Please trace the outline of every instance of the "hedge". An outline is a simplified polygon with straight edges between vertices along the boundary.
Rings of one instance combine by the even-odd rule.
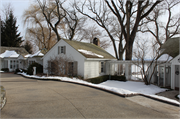
[[[108,80],[112,80],[121,81],[126,81],[126,77],[124,76],[108,75],[103,75],[105,76],[94,77],[96,78],[90,78],[85,81],[87,81],[92,83],[97,84],[104,82]]]

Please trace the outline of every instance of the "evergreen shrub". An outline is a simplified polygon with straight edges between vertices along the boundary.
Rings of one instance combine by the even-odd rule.
[[[9,72],[9,68],[2,68],[1,71],[8,72]]]
[[[30,65],[29,66],[27,70],[27,74],[32,75],[33,75],[33,67],[36,67],[36,74],[41,73],[43,73],[43,66],[42,65],[35,62]]]
[[[21,71],[17,68],[14,73],[15,74],[16,74]]]

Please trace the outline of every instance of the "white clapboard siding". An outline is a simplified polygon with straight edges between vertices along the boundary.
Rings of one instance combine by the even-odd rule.
[[[97,61],[85,61],[84,68],[84,77],[85,79],[89,78],[98,77],[99,75],[99,62]]]

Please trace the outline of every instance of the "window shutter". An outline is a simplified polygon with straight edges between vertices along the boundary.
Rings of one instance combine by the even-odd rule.
[[[99,62],[99,75],[101,72],[101,62]]]
[[[48,73],[51,73],[51,63],[52,62],[48,61],[48,66],[47,70],[48,68]]]
[[[60,54],[60,46],[58,46],[58,54]]]
[[[65,65],[65,74],[68,75],[68,62],[66,60]]]
[[[76,61],[74,62],[73,63],[73,76],[77,76],[78,72],[78,65],[77,67],[78,62]]]
[[[64,54],[66,54],[66,46],[64,46]]]
[[[103,72],[106,73],[106,62],[104,62],[103,65]]]

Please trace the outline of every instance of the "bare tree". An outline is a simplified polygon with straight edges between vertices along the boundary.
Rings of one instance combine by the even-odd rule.
[[[80,34],[78,34],[82,36],[80,40],[87,40],[92,43],[92,42],[95,37],[100,38],[98,37],[102,37],[102,31],[101,31],[100,31],[95,25],[91,26],[84,28]]]
[[[25,48],[28,53],[31,54],[33,53],[33,47],[32,43],[28,40],[24,40],[21,46]]]
[[[103,40],[105,39],[101,40],[100,41],[100,47],[106,50],[106,49],[110,47],[111,44],[109,40]]]
[[[40,27],[36,27],[34,28],[29,28],[25,31],[27,31],[27,34],[25,35],[29,36],[29,41],[31,38],[31,41],[35,43],[37,45],[39,49],[43,49],[44,48],[48,50],[52,49],[50,48],[58,41],[54,38],[56,37],[55,33],[51,33],[51,30],[47,29],[49,28],[43,27],[43,29]]]
[[[119,59],[117,49],[115,43],[115,39],[108,29],[108,25],[107,19],[109,19],[109,14],[112,13],[118,21],[118,23],[121,27],[122,33],[124,38],[126,42],[126,60],[131,60],[132,58],[132,52],[134,40],[137,32],[140,21],[150,14],[149,13],[154,9],[154,8],[157,4],[161,2],[161,1],[158,0],[154,3],[152,3],[148,0],[138,0],[137,2],[135,1],[124,1],[116,0],[118,1],[110,0],[111,1],[106,0],[102,0],[97,3],[95,0],[92,3],[92,0],[88,0],[88,2],[86,1],[80,4],[77,1],[76,4],[76,9],[82,14],[88,17],[93,20],[100,26],[105,29],[105,30],[109,36],[113,44],[114,49],[116,58]],[[87,8],[87,10],[84,9]],[[85,11],[89,10],[88,11],[88,12]],[[98,4],[98,8],[97,6]],[[90,14],[89,12],[90,10]]]
[[[42,13],[45,18],[46,21],[50,26],[55,33],[57,37],[57,41],[59,41],[61,38],[58,31],[58,25],[60,25],[61,21],[65,18],[66,14],[66,12],[62,5],[65,1],[55,0],[54,1],[50,0],[47,4],[46,0],[42,0],[44,1],[42,2],[39,0],[37,0],[38,3],[40,7]]]
[[[173,16],[172,10],[180,4],[180,1],[178,0],[165,0],[158,5],[157,6],[153,11],[147,18],[146,16],[147,21],[146,22],[147,26],[146,24],[142,30],[141,30],[144,34],[144,32],[148,32],[152,34],[152,36],[156,39],[157,43],[160,47],[161,46],[170,38],[171,38],[177,34],[180,34],[180,15],[178,14],[174,14]],[[166,17],[162,19],[166,19],[166,22],[165,20],[161,20],[161,17],[163,17],[165,13]]]
[[[24,12],[23,16],[24,20],[24,24],[29,24],[32,26],[29,28],[27,28],[27,35],[28,33],[30,37],[33,37],[33,42],[35,42],[39,48],[39,49],[46,48],[48,51],[55,43],[56,42],[54,36],[55,38],[55,34],[56,33],[52,32],[50,25],[46,23],[42,13],[41,14],[40,7],[36,5],[31,5],[29,9]]]
[[[81,40],[76,38],[79,38],[76,36],[80,34],[83,32],[85,25],[85,21],[86,23],[87,18],[86,18],[77,14],[79,13],[74,9],[73,5],[69,5],[72,7],[66,10],[65,8],[64,11],[66,11],[67,16],[66,14],[64,21],[63,19],[63,27],[59,28],[62,30],[65,37],[70,40],[79,40],[79,41]]]
[[[48,74],[63,76],[77,76],[77,62],[75,62],[70,58],[65,57],[61,56],[57,56],[53,58],[52,58],[48,61],[48,65],[47,68]]]
[[[90,42],[91,43],[92,43],[94,38],[99,38],[100,40],[100,47],[104,49],[105,49],[109,48],[111,44],[109,40],[103,36],[103,30],[98,29],[97,26],[93,25],[94,26],[85,27],[81,30],[80,31],[78,35],[82,38],[76,39],[80,41],[85,40]]]
[[[110,23],[113,21],[109,21],[114,19],[110,19],[110,12],[111,14],[110,10],[108,10],[107,6],[104,4],[106,3],[101,0],[98,2],[89,0],[87,1],[82,2],[84,3],[80,2],[75,2],[75,8],[83,15],[89,18],[97,23],[97,25],[98,25],[104,29],[107,33],[112,42],[115,53],[116,58],[119,59],[117,50],[114,37],[113,36],[110,31],[110,28],[107,27],[110,27]],[[85,9],[86,8],[88,9]]]
[[[3,7],[3,9],[1,9],[3,15],[1,15],[1,19],[3,20],[7,20],[9,15],[12,10],[13,12],[13,8],[11,4],[12,3],[7,3],[9,4],[4,4]]]
[[[159,47],[157,47],[156,41],[152,41],[151,44],[151,46],[148,40],[144,40],[140,42],[136,41],[135,44],[136,42],[136,47],[138,47],[134,50],[133,54],[136,60],[132,62],[134,63],[132,64],[134,64],[140,68],[140,70],[142,78],[146,85],[150,85],[151,83],[152,78],[157,70],[155,69],[157,69],[157,65],[159,65],[165,63],[170,60],[168,59],[171,57],[169,57],[163,61],[159,61],[158,58],[162,55],[159,52]],[[149,60],[147,60],[147,59],[150,52],[151,56]]]
[[[133,65],[134,64],[140,68],[142,78],[146,85],[150,85],[152,77],[155,71],[157,64],[157,59],[159,55],[158,52],[158,50],[154,50],[155,47],[150,47],[154,49],[152,50],[157,52],[153,53],[156,54],[152,57],[151,61],[147,61],[146,59],[150,49],[148,48],[149,44],[148,41],[145,40],[141,42],[136,42],[137,47],[135,51],[133,52],[134,56],[136,59],[136,61],[133,61]],[[151,68],[152,70],[151,75],[149,71]],[[150,75],[149,77],[147,76]]]

